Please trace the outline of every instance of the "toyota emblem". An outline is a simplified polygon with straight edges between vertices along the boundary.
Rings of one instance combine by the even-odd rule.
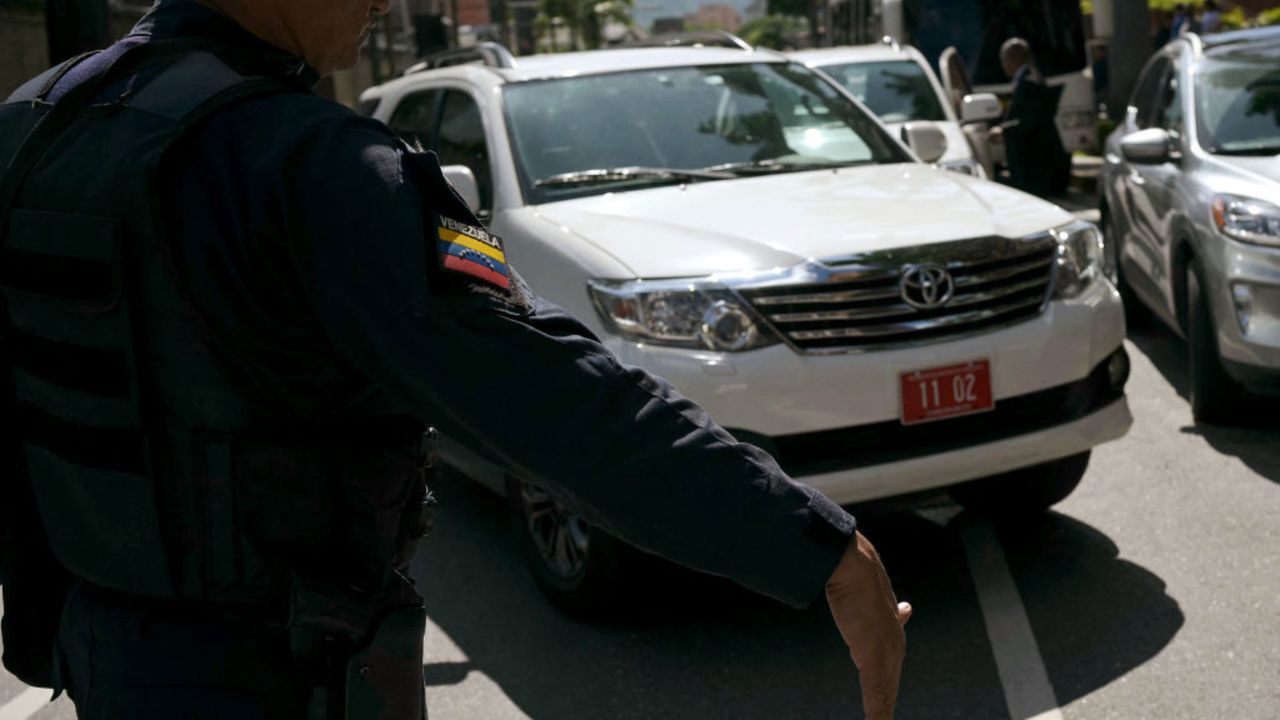
[[[902,299],[911,306],[921,310],[930,310],[939,308],[947,304],[952,298],[955,288],[954,281],[946,268],[938,264],[931,263],[906,266],[903,271],[899,289]]]

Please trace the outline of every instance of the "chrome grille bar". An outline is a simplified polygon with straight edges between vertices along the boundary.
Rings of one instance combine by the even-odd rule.
[[[783,338],[800,351],[823,354],[941,340],[955,335],[1030,319],[1041,313],[1051,291],[1057,244],[1050,235],[1022,239],[984,238],[884,251],[840,258],[830,273],[815,272],[795,281],[738,287],[740,293]],[[903,271],[919,262],[941,265],[951,273],[955,294],[941,307],[920,309],[904,301],[899,285]],[[855,276],[842,269],[852,264],[860,268]]]
[[[863,301],[869,301],[889,299],[899,297],[899,291],[896,284],[887,288],[861,289],[836,292],[770,296],[762,296],[752,300],[754,304],[763,306],[818,303],[828,304]]]
[[[840,320],[867,320],[917,314],[921,311],[912,306],[902,303],[885,306],[875,306],[862,309],[811,312],[767,313],[766,317],[775,322],[782,323]],[[949,308],[962,307],[990,301],[1043,286],[1045,282],[1043,278],[1037,278],[1012,285],[1002,286],[996,289],[980,292],[956,295],[947,306]]]
[[[807,331],[793,331],[788,334],[796,340],[805,340],[841,338],[881,337],[906,334],[921,330],[950,327],[958,325],[976,323],[993,318],[1001,314],[1038,305],[1043,301],[1041,297],[1033,297],[998,306],[994,308],[913,321],[853,327]]]

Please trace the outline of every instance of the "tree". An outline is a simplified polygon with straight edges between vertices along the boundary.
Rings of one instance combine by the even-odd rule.
[[[779,50],[794,49],[797,45],[797,38],[806,31],[805,20],[799,17],[779,15],[771,15],[745,23],[739,30],[740,37],[751,45]]]
[[[810,43],[816,45],[819,39],[819,13],[825,5],[819,5],[825,0],[767,0],[767,13],[771,16],[807,18]]]

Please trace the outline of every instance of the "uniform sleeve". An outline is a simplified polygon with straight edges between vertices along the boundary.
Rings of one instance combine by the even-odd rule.
[[[285,213],[295,265],[318,319],[342,354],[421,418],[480,443],[524,477],[548,485],[586,519],[631,544],[690,567],[729,578],[794,606],[804,606],[817,598],[855,531],[853,518],[821,494],[788,478],[767,453],[736,440],[669,384],[637,368],[624,366],[578,321],[546,301],[508,302],[441,286],[427,270],[436,260],[434,228],[429,226],[433,201],[410,168],[414,156],[378,127],[355,119],[309,140],[292,174]]]

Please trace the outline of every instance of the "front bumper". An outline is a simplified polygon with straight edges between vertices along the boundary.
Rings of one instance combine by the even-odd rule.
[[[997,441],[866,467],[799,478],[841,505],[936,489],[979,478],[1041,463],[1086,451],[1097,445],[1122,437],[1133,423],[1126,400],[1120,399],[1091,414],[1068,423],[1021,434]]]
[[[738,354],[693,351],[639,344],[612,337],[606,343],[621,359],[670,381],[686,396],[706,408],[719,424],[770,437],[823,431],[897,420],[900,414],[899,377],[901,373],[983,359],[990,360],[993,395],[997,402],[1084,379],[1124,342],[1123,304],[1111,283],[1100,279],[1073,300],[1053,300],[1039,317],[991,331],[909,347],[836,355],[801,354],[782,344]]]
[[[1255,246],[1224,239],[1220,256],[1221,272],[1205,280],[1209,283],[1220,350],[1228,373],[1250,388],[1269,393],[1280,392],[1280,249]]]
[[[1054,300],[1039,317],[989,332],[906,348],[829,356],[800,354],[783,345],[735,355],[674,350],[612,340],[610,344],[625,362],[640,366],[667,379],[740,437],[772,452],[789,472],[841,502],[847,503],[926,490],[1064,457],[1124,435],[1132,421],[1123,394],[1098,385],[1106,361],[1122,347],[1125,330],[1120,296],[1109,282],[1101,279],[1072,300]],[[909,427],[900,425],[899,374],[916,370],[951,365],[984,358],[990,361],[996,409],[985,414]]]
[[[787,473],[800,479],[881,465],[1004,441],[1025,434],[1048,430],[1084,419],[1124,400],[1123,386],[1128,374],[1128,357],[1121,348],[1110,358],[1099,365],[1084,379],[1020,396],[1003,399],[991,411],[927,424],[904,425],[897,420],[825,431],[770,437],[730,428],[739,440],[752,443],[771,453]],[[1118,380],[1111,375],[1113,361],[1125,369]]]

